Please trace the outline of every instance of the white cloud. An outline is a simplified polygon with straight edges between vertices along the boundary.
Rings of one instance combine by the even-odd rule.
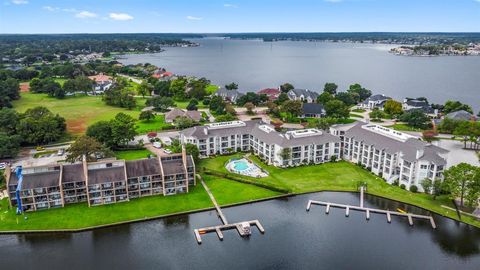
[[[232,4],[224,4],[224,7],[229,8],[238,8],[238,5]]]
[[[198,21],[199,20],[203,20],[203,18],[201,17],[189,16],[185,17],[189,20],[193,20]]]
[[[75,13],[75,17],[80,18],[94,18],[98,16],[98,15],[92,12],[86,11],[81,11],[76,14]]]
[[[22,5],[27,4],[30,2],[26,0],[12,0],[12,3],[18,5]]]
[[[59,8],[57,7],[47,6],[43,6],[43,10],[44,8],[45,10],[53,12],[59,10]]]
[[[124,13],[110,13],[109,16],[110,19],[114,20],[123,21],[130,20],[134,19],[134,17],[128,14]]]

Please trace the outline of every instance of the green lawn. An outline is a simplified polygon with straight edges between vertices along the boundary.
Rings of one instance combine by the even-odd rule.
[[[207,86],[205,90],[206,90],[207,94],[210,95],[216,92],[220,87],[216,85],[211,84]]]
[[[208,175],[204,175],[203,177],[207,185],[220,205],[225,205],[242,202],[246,202],[261,199],[277,196],[281,195],[281,193],[275,192],[267,189],[230,180],[223,179],[218,177]]]
[[[163,115],[157,115],[156,114],[155,119],[148,121],[137,121],[136,125],[138,125],[136,129],[138,133],[143,134],[154,131],[154,132],[162,130],[172,129],[174,128],[172,125],[165,122],[165,116]]]
[[[352,112],[359,113],[363,113],[367,111],[364,109],[353,109]]]
[[[73,134],[80,134],[84,132],[88,126],[98,121],[112,119],[117,113],[122,112],[132,116],[137,119],[139,114],[146,101],[141,98],[137,100],[138,107],[133,110],[129,110],[122,108],[105,105],[100,96],[82,96],[67,97],[64,99],[58,99],[50,97],[46,94],[21,93],[21,98],[13,102],[13,106],[18,112],[23,112],[30,108],[38,106],[42,106],[46,107],[53,112],[59,114],[66,119],[68,131]]]
[[[366,182],[368,186],[368,193],[418,206],[457,220],[456,213],[440,206],[443,205],[453,207],[451,201],[445,196],[438,197],[434,201],[430,195],[420,193],[414,193],[404,190],[399,187],[387,184],[384,180],[376,176],[356,165],[348,162],[342,161],[334,163],[327,163],[320,165],[306,166],[284,169],[266,165],[253,155],[249,158],[269,172],[269,176],[264,178],[252,178],[230,173],[225,169],[224,165],[230,158],[241,156],[237,154],[233,156],[224,156],[202,160],[197,168],[206,168],[235,176],[251,181],[282,189],[286,189],[294,193],[302,193],[329,190],[330,191],[357,191],[357,185],[359,181]],[[468,216],[463,216],[461,221],[480,227],[480,221]]]
[[[363,115],[356,113],[350,113],[350,117],[364,118],[363,117]]]
[[[400,123],[398,123],[390,126],[386,126],[389,128],[391,128],[398,131],[408,131],[421,132],[424,130],[416,128],[410,126],[406,124]]]
[[[182,109],[186,109],[190,101],[175,101],[176,107]],[[205,109],[209,107],[205,105],[201,102],[203,101],[199,101],[198,105],[197,106],[198,109]]]
[[[119,151],[115,151],[114,154],[117,159],[130,160],[134,160],[146,158],[150,155],[154,155],[153,153],[146,149],[142,149],[140,150],[131,150]]]
[[[113,204],[102,206],[88,207],[86,203],[68,205],[64,208],[52,209],[43,211],[29,212],[25,214],[28,218],[26,220],[21,216],[17,216],[14,209],[8,209],[8,203],[6,199],[0,201],[0,231],[17,230],[43,230],[66,229],[75,229],[110,224],[124,221],[148,218],[181,212],[208,208],[213,206],[207,194],[200,184],[195,187],[191,187],[189,193],[170,196],[154,196],[132,200],[128,202]]]

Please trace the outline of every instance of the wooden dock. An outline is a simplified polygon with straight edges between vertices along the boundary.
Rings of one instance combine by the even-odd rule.
[[[345,214],[348,218],[350,210],[361,211],[366,213],[366,219],[369,220],[370,218],[370,213],[385,214],[387,218],[387,222],[391,224],[391,216],[393,215],[397,216],[406,217],[410,226],[413,226],[413,219],[422,219],[429,220],[431,225],[433,229],[436,229],[436,225],[434,220],[432,216],[423,215],[408,213],[404,213],[396,211],[385,210],[372,208],[368,208],[363,206],[364,193],[363,186],[360,191],[360,206],[357,206],[341,204],[328,202],[309,200],[307,206],[306,210],[309,211],[312,205],[322,205],[326,206],[325,214],[329,214],[331,207],[337,208],[341,208],[346,210]]]
[[[216,201],[213,195],[206,184],[203,180],[200,175],[197,175],[215,207],[218,215],[223,224],[223,225],[212,226],[198,229],[194,229],[194,234],[198,244],[202,243],[201,235],[203,234],[215,232],[220,240],[223,241],[224,237],[222,231],[236,229],[240,236],[244,237],[250,235],[245,233],[242,227],[243,224],[247,223],[251,226],[255,226],[262,234],[266,231],[258,220],[254,220],[235,223],[228,223],[228,222],[220,207]]]

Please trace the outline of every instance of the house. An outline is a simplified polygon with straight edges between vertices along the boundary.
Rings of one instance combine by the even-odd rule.
[[[102,94],[113,86],[113,80],[111,76],[105,75],[101,72],[100,74],[88,77],[89,79],[94,81],[93,92],[95,94]]]
[[[299,117],[302,118],[320,118],[325,116],[326,114],[326,112],[323,105],[318,103],[304,103],[302,104],[302,108],[303,114]]]
[[[403,110],[407,112],[409,111],[416,110],[420,110],[424,112],[426,114],[432,117],[436,117],[438,115],[438,111],[437,109],[433,109],[426,99],[416,99],[406,98],[403,103],[402,106]]]
[[[371,96],[364,101],[358,104],[357,107],[364,109],[374,110],[372,109],[377,108],[383,109],[383,106],[387,100],[390,100],[391,98],[382,94],[379,94]]]
[[[464,110],[462,110],[458,111],[452,112],[446,115],[445,118],[448,118],[453,120],[464,121],[476,121],[478,120],[476,116]]]
[[[168,79],[174,76],[175,75],[171,72],[169,72],[164,69],[156,69],[152,75],[153,78],[161,79],[162,78],[166,78]]]
[[[266,95],[270,101],[274,101],[278,99],[278,98],[281,93],[280,89],[276,88],[268,88],[260,90],[256,93],[259,95]]]
[[[225,101],[235,103],[238,99],[239,98],[245,94],[241,93],[237,90],[229,90],[225,88],[221,88],[212,95],[219,96]]]
[[[293,89],[289,91],[288,90],[287,94],[290,100],[299,100],[303,102],[311,103],[316,102],[316,100],[319,95],[317,92],[311,91],[307,89]]]
[[[341,157],[345,160],[362,165],[373,173],[383,178],[387,182],[391,184],[396,183],[403,185],[408,189],[414,185],[420,190],[423,190],[422,185],[422,181],[427,178],[436,181],[443,179],[443,172],[447,165],[447,157],[448,151],[444,149],[420,140],[419,138],[378,125],[359,122],[343,125],[335,125],[330,128],[330,134],[340,137],[341,143]]]
[[[165,122],[168,123],[173,123],[176,118],[179,117],[184,116],[196,122],[198,122],[202,120],[202,116],[201,112],[197,111],[193,111],[183,110],[178,108],[174,108],[165,115]]]
[[[203,157],[234,152],[243,152],[250,151],[261,158],[268,164],[279,167],[296,166],[302,164],[318,164],[331,161],[333,157],[340,158],[340,139],[332,135],[317,129],[307,129],[284,132],[279,132],[275,130],[273,126],[260,120],[253,120],[249,121],[237,121],[214,123],[203,126],[198,126],[180,131],[180,142],[195,144],[199,149],[200,155]],[[288,153],[284,155],[281,153]]]
[[[22,169],[23,180],[19,189],[23,211],[34,211],[62,207],[71,203],[87,202],[89,206],[94,206],[122,202],[141,197],[159,195],[165,196],[189,192],[189,186],[196,185],[195,176],[195,165],[192,156],[186,154],[184,148],[181,154],[174,154],[161,157],[128,161],[120,160],[114,160],[95,162],[86,162],[71,164],[59,164],[35,167],[26,167]],[[12,168],[6,168],[5,173],[10,206],[17,207],[17,200],[16,193],[19,183],[16,173]]]

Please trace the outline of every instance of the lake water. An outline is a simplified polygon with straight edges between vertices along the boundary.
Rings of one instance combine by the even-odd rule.
[[[120,61],[126,64],[150,63],[163,67],[177,74],[205,77],[220,85],[232,82],[237,82],[241,91],[255,91],[269,87],[275,87],[288,81],[298,88],[304,88],[321,91],[325,82],[336,82],[339,86],[339,90],[346,90],[351,83],[359,83],[376,93],[382,93],[400,100],[406,97],[426,96],[434,103],[443,103],[449,99],[459,100],[469,104],[476,109],[480,109],[480,57],[464,57],[460,56],[440,57],[411,57],[397,56],[387,52],[393,45],[286,41],[269,43],[256,40],[229,40],[209,38],[193,40],[202,46],[189,48],[167,48],[163,53],[140,55],[128,55]]]
[[[254,228],[251,238],[240,238],[235,231],[224,232],[224,242],[219,241],[215,234],[203,234],[203,245],[197,245],[193,232],[195,228],[220,224],[215,211],[210,211],[73,234],[0,235],[0,269],[217,269],[448,269],[480,269],[480,229],[434,215],[438,228],[434,231],[428,222],[415,220],[415,226],[409,226],[406,219],[392,217],[392,223],[388,224],[384,215],[372,214],[370,221],[366,221],[364,213],[352,211],[347,219],[341,209],[331,209],[330,214],[326,216],[324,207],[313,206],[309,213],[305,209],[308,199],[313,199],[358,205],[359,194],[322,192],[223,209],[230,222],[259,219],[266,231],[263,236]],[[367,195],[365,205],[371,207],[394,209],[401,207],[415,213],[425,213],[418,209],[376,197]]]

